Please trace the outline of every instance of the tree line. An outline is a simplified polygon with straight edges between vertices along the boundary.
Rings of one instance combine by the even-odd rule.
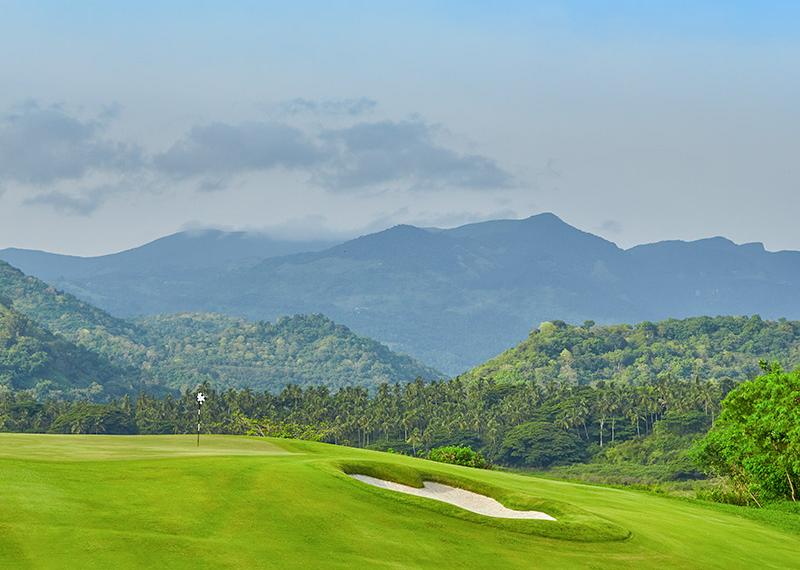
[[[722,398],[735,385],[731,382],[677,380],[666,377],[641,386],[604,381],[592,386],[578,386],[555,381],[543,383],[500,383],[490,380],[466,381],[458,378],[446,381],[424,382],[421,378],[407,384],[381,384],[373,394],[361,387],[346,387],[335,391],[323,386],[302,388],[291,384],[278,393],[231,389],[218,391],[206,383],[198,387],[210,396],[203,410],[203,429],[212,433],[297,437],[351,446],[388,449],[415,454],[442,445],[466,445],[481,451],[495,462],[538,467],[581,460],[608,445],[652,432],[656,423],[668,414],[696,413],[710,425],[719,411]],[[0,430],[27,432],[176,434],[193,432],[196,407],[193,389],[179,396],[158,397],[144,393],[132,399],[129,395],[106,403],[76,402],[53,400],[38,401],[25,391],[0,393]],[[554,439],[559,440],[560,450],[532,449]]]

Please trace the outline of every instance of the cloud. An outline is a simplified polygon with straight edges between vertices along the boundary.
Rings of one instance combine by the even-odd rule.
[[[155,168],[167,174],[180,177],[194,176],[217,177],[216,186],[222,187],[222,178],[253,171],[269,170],[277,168],[294,169],[310,168],[324,159],[324,154],[311,138],[298,128],[275,122],[248,122],[237,125],[218,123],[194,127],[181,139],[165,152],[154,157],[153,163]],[[206,190],[211,188],[206,184]]]
[[[372,190],[405,189],[431,191],[447,188],[490,190],[510,187],[513,178],[490,159],[481,155],[460,153],[436,142],[439,128],[417,119],[403,121],[362,122],[344,128],[307,131],[281,122],[250,122],[239,124],[216,123],[194,127],[168,150],[154,158],[153,163],[156,169],[171,176],[183,178],[196,177],[200,179],[198,187],[206,191],[224,188],[230,178],[250,172],[283,169],[305,173],[311,182],[327,190],[339,192]]]
[[[157,191],[177,181],[187,183],[200,192],[218,192],[247,183],[248,174],[285,170],[305,178],[305,182],[331,192],[441,191],[447,189],[489,191],[511,187],[514,178],[490,158],[479,154],[462,152],[443,142],[445,130],[419,118],[396,121],[332,121],[303,127],[277,120],[232,123],[214,122],[190,128],[163,152],[148,153],[138,145],[112,140],[108,135],[110,125],[121,113],[120,105],[109,105],[91,115],[78,114],[56,105],[44,106],[31,101],[0,116],[0,187],[19,186],[28,197],[23,204],[45,206],[73,215],[89,215],[117,193]],[[363,114],[377,106],[374,100],[362,98],[319,100],[295,99],[285,105],[295,113],[339,114],[351,117]]]
[[[512,186],[512,177],[489,158],[475,154],[462,154],[436,142],[437,128],[428,123],[415,119],[402,121],[363,122],[346,128],[324,131],[320,137],[330,145],[331,153],[328,163],[323,165],[315,174],[316,181],[325,188],[337,191],[347,191],[390,186],[402,186],[409,189],[430,191],[445,188],[489,190]]]
[[[132,194],[136,192],[155,192],[161,189],[158,181],[149,180],[146,176],[126,175],[117,177],[112,177],[107,181],[100,181],[94,180],[93,183],[71,188],[70,185],[62,185],[57,188],[37,193],[23,200],[22,204],[29,206],[47,206],[61,213],[77,216],[88,216],[104,205],[111,198],[116,195],[127,194]]]
[[[74,195],[61,191],[50,191],[35,195],[24,200],[24,205],[43,205],[48,206],[59,212],[71,215],[87,216],[94,212],[105,200],[103,193],[90,192],[83,195]]]
[[[142,155],[138,146],[107,140],[102,136],[110,115],[108,110],[95,117],[84,119],[76,116],[57,106],[44,107],[35,102],[29,102],[4,115],[0,120],[0,181],[42,186],[62,180],[79,179],[93,171],[116,171],[124,169],[138,168],[142,162]]]
[[[316,99],[296,98],[282,102],[277,106],[279,111],[283,114],[293,116],[307,114],[317,115],[350,116],[357,116],[365,114],[374,110],[377,106],[377,101],[364,97],[359,98],[323,99]]]

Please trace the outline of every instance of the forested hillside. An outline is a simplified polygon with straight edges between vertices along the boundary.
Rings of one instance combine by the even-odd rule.
[[[287,385],[361,386],[372,389],[383,383],[408,382],[418,377],[433,379],[441,377],[440,373],[406,356],[397,354],[372,339],[359,336],[321,315],[283,317],[272,323],[262,321],[254,322],[212,314],[186,314],[152,317],[136,322],[119,319],[0,261],[0,294],[6,298],[10,307],[50,331],[66,344],[73,343],[84,349],[87,355],[126,370],[126,377],[151,391],[191,388],[202,382],[211,382],[219,388],[234,387],[276,391]],[[84,385],[90,378],[102,385],[110,376],[97,376],[73,367],[72,375],[66,385]],[[96,391],[94,395],[101,399],[119,391]]]
[[[103,357],[53,334],[37,325],[28,318],[12,309],[8,300],[0,298],[0,390],[30,390],[37,396],[80,398],[92,398],[100,395],[111,396],[132,390],[137,375],[114,365]]]
[[[290,384],[301,386],[324,385],[334,389],[352,385],[374,389],[378,384],[412,380],[416,378],[435,379],[441,376],[437,371],[422,365],[407,356],[397,354],[374,340],[356,335],[346,327],[337,324],[321,315],[303,315],[279,318],[275,323],[247,321],[215,314],[180,314],[147,318],[140,323],[158,356],[151,362],[152,372],[162,384],[178,388],[204,381],[228,387],[274,390]]]
[[[464,375],[465,379],[490,379],[500,382],[520,382],[529,380],[543,383],[554,381],[577,385],[608,381],[642,385],[661,379],[693,380],[729,382],[745,380],[758,372],[760,359],[780,361],[790,368],[800,364],[800,322],[783,320],[769,321],[754,317],[703,317],[626,325],[600,326],[590,321],[579,327],[559,321],[541,323],[523,342]]]
[[[75,343],[107,358],[121,365],[131,365],[140,364],[147,356],[147,349],[141,342],[143,332],[135,325],[127,321],[113,317],[104,311],[54,287],[34,277],[26,275],[5,262],[0,261],[0,294],[12,304],[13,308],[51,331]]]

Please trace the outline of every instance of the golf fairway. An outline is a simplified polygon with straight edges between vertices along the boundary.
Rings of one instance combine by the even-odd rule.
[[[800,535],[710,505],[639,492],[584,485],[499,472],[462,468],[397,455],[305,442],[225,436],[204,436],[198,449],[193,436],[72,436],[0,434],[0,568],[439,568],[796,568],[800,567]],[[396,479],[401,484],[434,478],[490,494],[511,508],[531,508],[554,513],[558,521],[490,519],[441,502],[372,487],[345,475],[345,471]]]

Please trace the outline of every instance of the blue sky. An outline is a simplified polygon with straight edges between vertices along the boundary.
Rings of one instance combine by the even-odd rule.
[[[798,203],[799,39],[800,6],[789,2],[225,2],[0,2],[0,244],[90,255],[129,247],[188,226],[263,229],[286,236],[351,235],[397,223],[452,225],[493,217],[520,217],[551,210],[571,223],[627,246],[668,238],[692,239],[721,234],[740,242],[764,241],[769,249],[800,248],[791,206]]]

